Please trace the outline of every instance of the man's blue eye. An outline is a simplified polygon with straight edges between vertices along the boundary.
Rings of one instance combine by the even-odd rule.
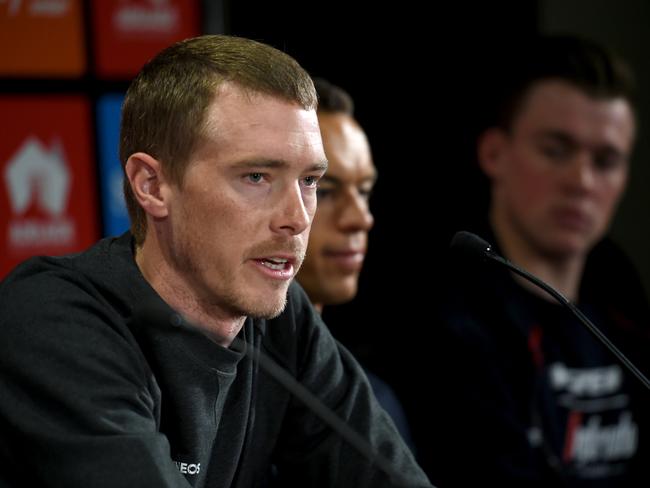
[[[318,177],[314,176],[309,176],[304,179],[306,186],[310,187],[314,187],[317,185],[318,181]]]
[[[263,176],[261,173],[252,173],[248,175],[247,174],[248,179],[252,182],[254,183],[258,183],[262,180]]]

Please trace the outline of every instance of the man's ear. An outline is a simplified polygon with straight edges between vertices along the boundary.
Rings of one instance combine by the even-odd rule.
[[[145,212],[155,218],[162,218],[168,215],[167,201],[165,197],[166,193],[164,190],[167,184],[162,172],[162,168],[159,161],[146,153],[138,152],[130,156],[125,166],[125,172],[136,200]]]
[[[477,153],[479,165],[483,172],[492,180],[498,177],[504,165],[503,161],[508,145],[507,134],[500,128],[493,127],[486,130],[479,137],[477,147]]]

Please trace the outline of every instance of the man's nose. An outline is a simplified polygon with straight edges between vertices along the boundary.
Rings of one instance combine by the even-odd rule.
[[[567,167],[564,177],[564,181],[567,187],[575,191],[586,192],[590,191],[593,187],[595,182],[595,172],[596,170],[592,155],[587,151],[583,151],[575,155],[576,156]]]
[[[305,201],[299,182],[294,183],[296,184],[291,185],[283,192],[281,196],[278,210],[274,214],[271,226],[274,232],[292,235],[297,235],[305,231],[311,223],[313,212],[310,213],[309,209]]]
[[[369,231],[374,224],[374,217],[370,211],[367,199],[361,195],[355,190],[352,194],[348,194],[344,200],[340,215],[338,222],[340,228],[347,231]]]

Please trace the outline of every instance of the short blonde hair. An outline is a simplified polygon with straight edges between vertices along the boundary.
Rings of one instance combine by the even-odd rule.
[[[316,108],[317,99],[312,80],[303,68],[290,56],[272,47],[249,39],[220,35],[207,35],[179,42],[165,49],[146,64],[129,87],[123,104],[120,140],[120,158],[123,169],[129,157],[136,152],[144,152],[160,160],[163,171],[171,180],[180,185],[189,159],[204,128],[206,110],[218,95],[218,86],[225,81],[232,82],[247,90],[277,97],[298,104],[307,110]],[[146,230],[146,215],[137,202],[125,174],[124,179],[124,192],[131,223],[131,231],[138,245],[144,241]]]

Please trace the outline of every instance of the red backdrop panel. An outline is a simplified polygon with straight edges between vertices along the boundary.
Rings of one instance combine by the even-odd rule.
[[[199,35],[198,6],[197,0],[96,0],[91,3],[94,30],[95,62],[96,73],[100,78],[117,79],[131,79],[140,69],[144,63],[164,48],[176,41]]]
[[[50,254],[61,254],[83,250],[99,238],[95,170],[91,149],[90,110],[88,101],[82,96],[0,96],[0,113],[4,114],[0,122],[0,234],[0,278],[21,261],[33,255]]]

